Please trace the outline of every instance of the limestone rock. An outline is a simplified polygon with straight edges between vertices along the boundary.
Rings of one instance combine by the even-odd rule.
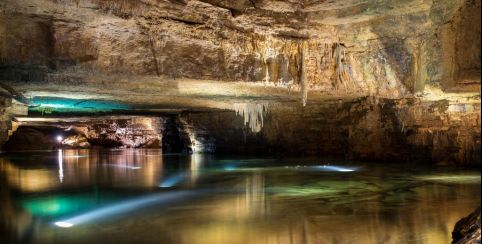
[[[481,212],[480,207],[468,216],[460,220],[456,225],[452,234],[454,244],[474,244],[481,243]]]

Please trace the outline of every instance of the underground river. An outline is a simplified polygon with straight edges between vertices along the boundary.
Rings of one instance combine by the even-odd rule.
[[[462,217],[468,214],[479,205],[481,185],[480,171],[452,167],[358,163],[315,158],[261,158],[218,156],[203,154],[164,154],[158,149],[119,149],[115,150],[69,150],[39,151],[5,154],[0,157],[0,217],[4,220],[0,226],[1,235],[9,242],[40,243],[87,243],[91,242],[118,243],[128,242],[155,243],[449,243],[454,224]]]

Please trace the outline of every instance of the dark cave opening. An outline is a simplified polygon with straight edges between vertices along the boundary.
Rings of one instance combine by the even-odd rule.
[[[162,149],[163,153],[192,153],[191,144],[190,138],[184,130],[177,116],[170,116],[165,119],[164,129],[162,133]]]

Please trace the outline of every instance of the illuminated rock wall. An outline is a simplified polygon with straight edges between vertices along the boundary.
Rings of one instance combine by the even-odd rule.
[[[164,119],[160,118],[146,117],[101,117],[97,118],[78,119],[73,121],[63,121],[62,119],[53,122],[43,121],[26,123],[22,122],[18,131],[14,133],[3,149],[9,151],[47,149],[64,148],[89,148],[93,146],[112,148],[161,148],[164,125]],[[62,138],[58,142],[58,136]]]
[[[13,119],[14,116],[22,116],[27,115],[27,107],[24,105],[17,102],[11,98],[2,96],[0,96],[0,148],[17,129],[17,123]]]
[[[201,128],[196,128],[177,115],[167,115],[163,116],[119,116],[71,118],[38,118],[33,121],[23,121],[16,124],[21,126],[1,149],[8,151],[31,150],[49,150],[59,148],[90,148],[94,147],[115,148],[162,148],[165,153],[184,153],[215,152],[214,138],[208,136],[207,132]]]
[[[64,135],[63,146],[79,147],[82,142],[88,142],[87,147],[93,146],[139,148],[163,148],[167,152],[204,152],[302,156],[312,155],[348,159],[406,163],[480,165],[480,103],[457,102],[451,101],[424,101],[414,98],[393,100],[369,97],[347,101],[337,100],[327,101],[322,104],[310,104],[305,107],[298,103],[277,105],[273,104],[265,108],[262,114],[255,114],[264,123],[254,130],[244,117],[234,111],[186,112],[179,115],[152,117],[116,117],[86,118],[75,121],[58,121],[22,123],[22,126],[29,126],[36,130],[43,127],[55,128],[55,130],[40,132],[27,131],[22,127],[6,145],[5,150],[25,149],[39,149],[37,144],[53,146],[45,149],[51,149],[59,146],[55,139],[56,135]],[[72,144],[74,138],[81,141]]]
[[[229,81],[245,81],[268,82],[285,87],[299,86],[306,82],[307,89],[317,89],[329,94],[377,95],[396,98],[410,93],[423,91],[425,84],[436,84],[449,88],[461,82],[470,83],[477,82],[476,75],[480,70],[480,23],[480,1],[463,0],[434,2],[430,1],[367,1],[361,4],[337,2],[332,3],[277,1],[225,1],[211,0],[155,1],[37,0],[7,1],[0,4],[0,54],[1,69],[0,79],[11,80],[77,84],[87,81],[102,82],[102,75],[153,75],[177,78],[211,79]]]
[[[264,119],[264,125],[260,132],[255,133],[244,123],[244,119],[232,112],[228,112],[186,115],[186,120],[196,128],[203,128],[215,143],[218,152],[237,153],[254,153],[286,155],[319,155],[347,159],[357,159],[407,163],[469,164],[480,165],[480,104],[451,104],[447,101],[421,101],[417,99],[402,99],[398,100],[367,98],[361,98],[350,102],[332,101],[322,105],[313,105],[302,108],[301,104],[290,106],[271,106]]]
[[[26,93],[61,96],[77,95],[83,99],[104,99],[129,105],[123,112],[147,108],[173,111],[183,115],[170,126],[191,146],[191,151],[255,152],[301,155],[329,155],[350,158],[436,162],[473,163],[480,159],[480,25],[480,1],[466,0],[321,1],[278,1],[270,0],[242,1],[207,0],[5,0],[0,3],[0,78]],[[144,147],[147,142],[135,140],[135,131],[144,129],[105,122],[94,128],[86,128],[85,137],[94,140],[116,141],[115,146]],[[451,101],[454,92],[474,93],[466,100]],[[433,97],[433,89],[441,92]],[[119,127],[127,130],[118,134]],[[74,106],[70,113],[80,109]]]

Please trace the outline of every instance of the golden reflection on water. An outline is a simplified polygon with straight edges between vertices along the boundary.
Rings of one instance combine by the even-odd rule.
[[[191,206],[191,210],[184,213],[173,211],[156,220],[158,226],[180,226],[180,228],[170,228],[168,236],[174,236],[173,243],[328,243],[425,243],[429,244],[450,243],[452,230],[456,222],[462,217],[473,211],[478,202],[478,197],[473,187],[467,187],[459,186],[451,189],[441,186],[433,192],[429,189],[414,189],[414,202],[404,204],[400,206],[385,206],[381,203],[376,201],[359,202],[354,199],[351,203],[346,201],[342,204],[332,203],[318,203],[281,199],[264,201],[265,195],[253,189],[253,185],[249,184],[244,193],[237,196],[214,201],[202,206]],[[445,194],[449,195],[455,192],[461,197],[439,197]],[[134,223],[130,228],[137,228]]]
[[[122,186],[145,187],[156,187],[162,173],[163,163],[163,159],[162,154],[156,150],[151,151],[147,150],[119,150],[107,154],[102,151],[92,151],[85,149],[79,150],[59,150],[52,159],[56,162],[57,171],[54,171],[49,168],[38,168],[31,164],[23,165],[14,164],[9,158],[0,158],[1,168],[2,173],[6,175],[9,185],[23,192],[37,192],[48,191],[56,188],[63,187],[88,185],[94,182],[108,181]],[[15,161],[22,162],[22,158]]]
[[[0,189],[1,206],[0,217],[11,224],[5,225],[20,235],[30,235],[33,243],[117,243],[124,242],[155,243],[369,243],[422,243],[427,244],[450,243],[451,232],[456,222],[480,205],[480,173],[450,169],[434,170],[422,169],[409,172],[382,167],[351,173],[322,173],[291,170],[259,170],[223,171],[217,166],[213,166],[211,158],[198,154],[175,157],[163,156],[157,150],[121,150],[115,151],[63,150],[61,159],[38,156],[38,163],[34,155],[12,159],[0,158],[0,175],[5,183]],[[11,188],[26,194],[56,194],[64,189],[78,189],[98,184],[103,188],[117,189],[120,195],[125,190],[154,193],[175,192],[184,189],[194,192],[209,189],[206,193],[194,195],[172,204],[146,207],[121,215],[65,229],[57,227],[25,210],[18,207],[16,196],[9,194]],[[161,189],[158,185],[174,172],[183,172],[183,183],[173,188]],[[254,167],[262,167],[263,161]],[[146,195],[131,198],[136,200]]]

